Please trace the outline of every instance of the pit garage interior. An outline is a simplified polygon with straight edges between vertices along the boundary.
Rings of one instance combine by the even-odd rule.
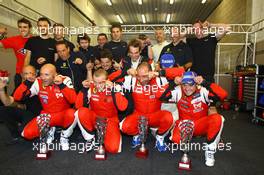
[[[122,147],[122,152],[116,155],[108,154],[105,161],[94,161],[94,152],[84,153],[78,153],[78,151],[53,151],[50,158],[44,161],[35,159],[37,153],[33,150],[33,143],[38,143],[38,139],[31,141],[26,140],[14,145],[5,145],[11,136],[4,124],[0,120],[0,174],[6,175],[25,174],[110,174],[131,174],[135,175],[140,174],[164,175],[177,174],[217,175],[221,174],[260,175],[264,174],[263,162],[264,158],[264,127],[264,15],[264,0],[258,0],[124,0],[4,0],[0,0],[0,27],[7,27],[7,37],[18,35],[17,20],[23,17],[29,19],[34,27],[36,27],[38,18],[44,16],[48,18],[52,23],[61,23],[65,26],[84,27],[91,29],[97,28],[101,33],[106,33],[110,40],[110,28],[112,23],[121,23],[123,31],[123,40],[127,42],[141,34],[146,34],[154,45],[156,41],[154,34],[156,26],[164,29],[167,41],[170,42],[171,27],[178,26],[190,26],[197,19],[214,23],[222,23],[229,24],[232,30],[218,42],[215,55],[215,82],[224,88],[228,93],[228,99],[218,105],[218,112],[223,115],[225,120],[221,142],[230,145],[230,149],[216,152],[215,156],[216,162],[214,167],[205,167],[204,162],[204,150],[192,151],[188,154],[192,162],[192,167],[191,171],[178,170],[178,163],[182,155],[181,151],[159,153],[154,147],[156,139],[149,133],[146,146],[149,150],[149,157],[145,159],[138,159],[135,155],[135,149],[131,148],[131,137],[123,134]],[[8,91],[10,95],[14,87],[13,79],[15,72],[16,58],[12,49],[4,49],[0,48],[0,70],[9,70],[11,78]],[[70,141],[76,143],[84,141],[79,130],[75,129]],[[90,32],[91,46],[97,45],[97,33]],[[66,38],[77,46],[77,34],[66,35]],[[202,143],[204,139],[195,137],[192,141]],[[60,135],[56,133],[56,140]]]

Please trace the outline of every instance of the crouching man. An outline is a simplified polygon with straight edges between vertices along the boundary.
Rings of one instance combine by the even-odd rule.
[[[171,96],[172,96],[170,100],[176,102],[178,107],[179,115],[179,120],[176,121],[176,125],[172,131],[172,135],[170,138],[175,144],[180,144],[181,139],[181,135],[180,130],[178,126],[181,120],[192,120],[194,123],[194,129],[193,136],[207,136],[207,143],[205,153],[205,164],[208,166],[214,166],[215,161],[214,157],[221,135],[223,128],[224,119],[222,115],[218,114],[216,110],[213,106],[216,100],[224,100],[227,96],[227,92],[219,86],[214,83],[209,83],[204,80],[201,76],[196,76],[196,73],[190,71],[184,73],[183,77],[176,77],[174,82],[178,85],[174,88],[175,84],[170,86],[171,90]]]
[[[94,72],[92,82],[88,82],[88,80],[83,82],[85,89],[81,90],[77,97],[76,106],[78,110],[75,114],[78,119],[78,124],[81,130],[83,136],[89,145],[86,151],[91,151],[95,143],[95,136],[93,132],[95,131],[96,119],[97,117],[101,117],[106,118],[106,131],[104,141],[105,148],[107,152],[112,153],[117,153],[121,152],[121,147],[122,139],[119,127],[118,110],[123,111],[127,108],[128,104],[127,100],[124,96],[122,92],[121,86],[116,84],[115,85],[110,81],[107,80],[108,75],[106,71],[102,69],[99,69]]]

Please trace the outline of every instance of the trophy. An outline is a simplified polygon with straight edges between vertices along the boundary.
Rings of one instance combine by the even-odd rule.
[[[180,146],[184,145],[183,154],[183,155],[179,163],[179,169],[182,170],[191,170],[191,161],[189,157],[188,156],[189,148],[189,144],[192,138],[194,129],[194,122],[191,120],[183,120],[179,123],[178,128],[180,129],[180,133],[181,137]]]
[[[136,157],[146,159],[148,156],[148,150],[145,146],[146,139],[147,137],[148,121],[146,117],[144,116],[140,116],[138,122],[138,126],[139,136],[141,144],[139,149],[138,149],[136,153]]]
[[[96,120],[96,127],[95,125],[97,132],[97,140],[99,144],[99,147],[97,151],[96,149],[95,158],[97,160],[106,160],[106,153],[103,143],[104,145],[104,139],[106,131],[107,123],[107,119],[103,117],[97,117]]]
[[[37,119],[36,119],[38,127],[40,134],[40,143],[39,152],[37,154],[36,159],[41,160],[45,160],[49,158],[50,156],[50,151],[48,149],[47,139],[49,132],[48,134],[50,127],[50,117],[52,117],[48,114],[39,114],[41,115],[37,116]]]

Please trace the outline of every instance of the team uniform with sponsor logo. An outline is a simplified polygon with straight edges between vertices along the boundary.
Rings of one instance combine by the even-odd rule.
[[[167,85],[162,85],[167,81],[165,77],[158,77],[151,79],[149,85],[143,86],[139,83],[135,77],[130,76],[126,76],[124,83],[124,89],[131,91],[134,104],[134,112],[123,120],[120,125],[121,130],[126,134],[134,136],[132,142],[133,146],[139,145],[138,128],[138,121],[140,116],[145,116],[148,121],[148,127],[153,128],[157,128],[157,133],[156,138],[157,140],[156,145],[159,151],[165,151],[166,148],[163,142],[165,133],[170,130],[174,122],[172,114],[169,111],[161,110],[161,103],[160,99],[159,99],[164,92]],[[185,70],[176,68],[169,71],[167,69],[167,76],[180,76]],[[165,70],[162,71],[165,72]]]
[[[220,140],[221,135],[223,127],[224,119],[221,115],[217,113],[208,115],[208,109],[210,105],[210,99],[209,101],[210,96],[217,96],[220,100],[226,99],[227,95],[226,91],[219,86],[213,83],[212,84],[206,83],[207,85],[204,87],[197,88],[196,92],[193,95],[189,96],[184,95],[183,91],[181,86],[177,86],[171,93],[172,97],[171,100],[177,103],[178,110],[179,114],[179,118],[176,122],[175,128],[172,130],[172,134],[170,139],[175,143],[179,144],[181,139],[180,129],[178,127],[180,121],[185,120],[192,120],[194,123],[194,131],[193,136],[205,136],[207,137],[206,158],[207,160],[206,165],[210,166],[214,166],[214,159],[209,161],[208,157],[212,157],[215,152],[216,152],[216,148]]]
[[[105,117],[107,120],[105,139],[105,142],[104,142],[106,150],[111,153],[116,153],[121,152],[121,147],[122,141],[121,134],[119,128],[119,124],[118,113],[117,109],[122,111],[126,109],[128,105],[128,101],[123,95],[121,91],[121,87],[119,85],[115,85],[115,90],[108,89],[104,91],[99,91],[92,83],[89,89],[84,89],[79,93],[77,97],[76,106],[78,110],[75,114],[78,119],[78,124],[81,130],[84,139],[90,142],[94,142],[94,134],[91,133],[95,130],[96,117]],[[89,103],[90,108],[87,108]]]
[[[76,99],[76,95],[75,91],[72,87],[72,83],[69,77],[64,77],[63,83],[59,85],[54,84],[49,86],[43,87],[41,79],[36,79],[33,84],[28,81],[26,81],[20,85],[17,89],[14,94],[14,99],[17,101],[23,100],[25,98],[31,97],[35,95],[38,95],[43,109],[40,114],[51,114],[50,127],[56,126],[63,127],[64,129],[61,134],[61,142],[65,141],[72,133],[75,126],[77,122],[75,119],[74,114],[75,110],[71,108],[71,104],[75,104],[74,103]],[[21,135],[27,139],[33,139],[39,136],[39,131],[37,123],[36,118],[32,119],[25,127]]]

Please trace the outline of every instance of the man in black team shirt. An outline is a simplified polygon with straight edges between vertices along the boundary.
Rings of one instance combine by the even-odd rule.
[[[56,41],[49,36],[49,28],[51,25],[50,21],[46,18],[45,17],[41,17],[40,19],[39,17],[37,24],[40,36],[37,36],[29,38],[25,45],[26,53],[25,61],[24,64],[25,66],[29,64],[33,66],[37,69],[37,72],[41,67],[41,66],[47,63],[49,63],[54,64],[55,60],[55,52],[56,54],[55,47]]]
[[[82,87],[82,81],[86,79],[86,66],[84,62],[85,58],[84,58],[83,54],[82,54],[78,52],[70,52],[70,48],[69,47],[65,41],[60,41],[56,43],[56,49],[59,57],[56,61],[55,65],[58,73],[62,75],[70,77],[73,83],[74,87],[77,93]]]
[[[10,132],[12,137],[12,138],[8,143],[8,145],[17,143],[18,142],[22,140],[20,135],[22,130],[24,126],[36,116],[40,113],[41,109],[41,105],[39,100],[37,96],[23,100],[23,103],[21,103],[15,102],[13,97],[8,95],[6,90],[7,84],[7,82],[5,81],[0,80],[0,101],[5,105],[0,107],[0,117],[4,122],[4,123]],[[22,73],[23,83],[27,85],[28,84],[30,84],[30,82],[34,82],[36,77],[36,73],[35,68],[29,65],[23,68]]]
[[[111,30],[110,28],[112,40],[110,42],[106,43],[104,47],[105,49],[109,49],[112,53],[113,57],[113,61],[116,63],[114,65],[115,69],[120,69],[121,67],[121,60],[125,58],[127,55],[127,44],[126,42],[121,40],[122,36],[122,29],[120,25],[112,25]]]
[[[63,24],[57,23],[56,22],[53,26],[53,30],[54,38],[56,42],[62,41],[66,42],[70,49],[70,51],[74,51],[75,46],[74,45],[73,43],[69,41],[64,38],[65,31],[63,30],[65,29]]]
[[[79,51],[84,54],[85,58],[86,58],[85,63],[89,63],[90,62],[94,63],[96,59],[99,59],[100,58],[100,54],[98,50],[95,47],[91,46],[90,45],[91,40],[89,36],[85,33],[84,33],[77,35],[77,41],[80,47],[79,46]]]
[[[230,30],[230,26],[225,24],[211,24],[207,21],[206,20],[203,24],[200,20],[197,20],[193,25],[193,31],[195,34],[195,38],[187,38],[187,43],[190,47],[192,49],[193,59],[193,64],[191,68],[191,70],[195,72],[199,75],[200,75],[208,81],[210,82],[214,82],[215,64],[215,52],[218,41]],[[210,28],[214,28],[218,31],[214,34],[207,32],[206,33],[206,29],[208,32]]]
[[[160,54],[159,61],[160,66],[162,69],[167,68],[182,66],[186,69],[185,70],[189,69],[192,65],[192,52],[189,46],[184,42],[181,40],[183,39],[181,35],[180,34],[179,28],[175,28],[177,27],[173,28],[172,29],[172,34],[171,39],[172,37],[172,42],[164,47],[163,48]]]

